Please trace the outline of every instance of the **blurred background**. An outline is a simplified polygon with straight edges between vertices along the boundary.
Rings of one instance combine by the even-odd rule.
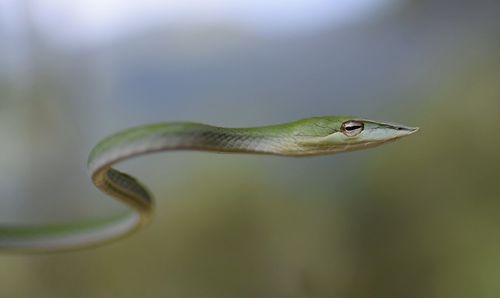
[[[190,120],[225,126],[252,126],[284,122],[317,115],[356,114],[367,118],[421,127],[419,134],[376,149],[332,156],[299,159],[259,156],[218,155],[192,152],[161,154],[127,162],[119,167],[141,178],[156,196],[155,221],[141,232],[123,240],[93,249],[46,255],[0,255],[0,297],[466,297],[500,297],[500,137],[500,5],[499,1],[403,0],[299,0],[277,1],[253,0],[158,1],[106,0],[0,0],[0,223],[54,223],[101,216],[124,208],[93,188],[86,171],[87,153],[100,139],[123,128],[152,122]]]

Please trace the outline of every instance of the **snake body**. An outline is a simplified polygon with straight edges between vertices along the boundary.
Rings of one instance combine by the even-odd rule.
[[[227,128],[189,122],[174,122],[146,125],[132,128],[119,132],[104,139],[96,145],[89,155],[88,168],[92,181],[97,188],[129,206],[129,211],[101,219],[78,223],[41,226],[0,226],[0,249],[15,251],[52,251],[79,248],[97,244],[127,235],[141,228],[150,220],[153,209],[153,198],[145,186],[135,178],[112,167],[119,162],[137,156],[157,152],[177,150],[193,150],[218,152],[264,154],[291,156],[311,156],[356,150],[375,146],[398,139],[417,131],[417,129],[394,124],[383,123],[352,116],[328,116],[308,118],[284,124],[247,128]]]

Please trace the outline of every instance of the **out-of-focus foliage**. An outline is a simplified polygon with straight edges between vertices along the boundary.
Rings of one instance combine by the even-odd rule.
[[[0,297],[436,297],[498,297],[500,266],[500,185],[498,181],[500,142],[500,44],[491,37],[500,31],[488,17],[492,11],[470,3],[470,9],[432,10],[453,5],[450,1],[414,1],[375,25],[304,38],[244,44],[231,38],[221,38],[238,46],[218,48],[196,35],[190,37],[215,52],[196,47],[181,37],[173,46],[163,39],[140,36],[122,42],[119,47],[76,56],[91,64],[65,57],[53,57],[49,48],[42,48],[32,86],[24,86],[0,80],[0,117],[3,154],[0,165],[9,172],[1,171],[2,223],[15,218],[67,220],[76,215],[105,213],[111,209],[107,198],[94,192],[84,172],[84,158],[93,143],[109,132],[139,123],[185,117],[222,124],[250,124],[291,119],[319,114],[363,112],[367,117],[398,121],[422,127],[419,133],[407,139],[372,150],[329,157],[294,159],[271,157],[172,153],[131,162],[124,167],[143,178],[156,194],[157,206],[155,222],[133,237],[92,250],[33,256],[0,256]],[[179,51],[161,54],[171,46]],[[340,95],[332,94],[338,86]]]

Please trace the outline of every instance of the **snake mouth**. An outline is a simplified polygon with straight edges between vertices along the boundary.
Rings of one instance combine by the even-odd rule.
[[[384,123],[376,122],[369,120],[363,120],[361,120],[366,122],[364,123],[369,123],[374,124],[374,127],[368,128],[369,130],[376,131],[386,131],[387,135],[389,139],[398,138],[413,134],[417,132],[421,128],[417,127],[414,127],[406,126],[394,123]]]

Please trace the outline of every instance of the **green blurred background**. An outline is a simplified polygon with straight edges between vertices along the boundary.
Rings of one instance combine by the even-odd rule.
[[[145,230],[121,241],[89,250],[45,255],[0,255],[0,297],[431,297],[500,297],[500,114],[500,3],[493,1],[410,0],[304,1],[117,1],[0,0],[0,223],[53,223],[104,215],[123,208],[93,188],[84,167],[89,150],[103,137],[126,127],[158,121],[189,120],[227,126],[248,126],[284,122],[316,115],[354,114],[377,120],[392,121],[422,128],[419,133],[401,141],[375,149],[334,156],[298,159],[260,156],[217,155],[204,153],[176,153],[156,155],[128,162],[120,167],[141,178],[156,195],[155,221]]]

